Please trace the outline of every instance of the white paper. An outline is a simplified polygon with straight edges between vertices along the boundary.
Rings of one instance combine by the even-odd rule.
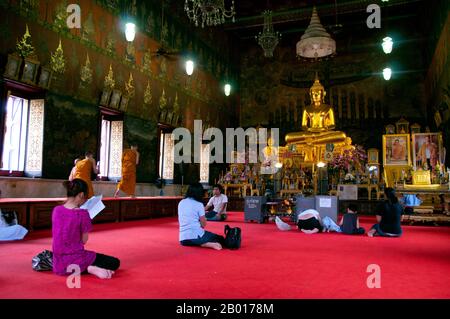
[[[331,208],[331,198],[320,198],[319,201],[319,206],[325,208]]]
[[[93,196],[79,208],[88,210],[91,219],[92,219],[100,212],[105,208],[105,206],[102,201],[102,195],[98,195],[100,196]]]

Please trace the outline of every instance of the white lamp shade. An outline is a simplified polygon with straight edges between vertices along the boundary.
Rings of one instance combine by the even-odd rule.
[[[194,62],[191,60],[187,60],[185,64],[185,69],[188,76],[189,74],[189,76],[193,74],[194,68]]]
[[[382,47],[384,52],[387,54],[391,53],[393,48],[393,43],[392,38],[388,37],[385,37],[383,40]]]
[[[326,163],[322,162],[318,162],[317,165],[317,167],[322,168],[326,166]]]
[[[224,88],[224,92],[226,96],[229,96],[231,93],[231,85],[229,84],[225,84]]]
[[[390,80],[392,74],[392,70],[390,68],[387,68],[383,69],[383,76],[385,80]]]
[[[129,42],[135,41],[134,40],[136,33],[136,25],[133,23],[127,23],[125,26],[125,32],[126,40]]]

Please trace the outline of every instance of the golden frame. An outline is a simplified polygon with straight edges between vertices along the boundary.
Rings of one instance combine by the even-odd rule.
[[[121,95],[122,97],[122,92],[119,90],[113,90],[111,98],[109,104],[110,108],[118,109],[120,105]]]
[[[379,164],[379,150],[374,148],[371,148],[367,150],[367,156],[368,164]]]
[[[423,168],[424,163],[418,153],[420,152],[423,145],[423,139],[427,136],[432,137],[431,142],[436,143],[437,150],[437,154],[435,156],[436,163],[442,162],[443,152],[443,140],[442,133],[420,133],[412,134],[412,142],[413,166],[416,171],[419,168]]]
[[[40,62],[31,59],[25,58],[24,60],[23,73],[22,71],[21,81],[25,83],[32,84],[34,85],[36,81],[37,76],[39,67],[40,66]]]
[[[395,134],[395,126],[391,124],[385,126],[385,130],[386,134]]]
[[[5,68],[4,76],[11,79],[18,80],[20,71],[23,63],[23,59],[19,56],[15,54],[8,54],[8,59]]]
[[[411,166],[411,155],[410,134],[389,134],[387,135],[383,135],[383,166]],[[402,158],[394,159],[393,156],[393,144],[397,139],[401,147],[402,148],[397,151],[404,152],[399,155]]]
[[[409,132],[409,122],[403,118],[400,119],[400,120],[396,122],[396,133],[399,134],[408,134]]]

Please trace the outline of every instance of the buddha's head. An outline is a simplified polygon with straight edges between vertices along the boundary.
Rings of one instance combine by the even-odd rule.
[[[319,80],[317,75],[316,73],[316,78],[314,83],[310,89],[310,96],[313,103],[313,104],[318,105],[322,104],[324,100],[326,93],[323,86],[322,85]]]
[[[351,145],[352,144],[352,140],[351,137],[346,137],[346,141],[345,139],[346,145]]]

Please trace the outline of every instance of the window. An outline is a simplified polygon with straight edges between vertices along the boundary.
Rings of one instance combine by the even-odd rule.
[[[209,174],[210,154],[210,144],[202,144],[201,149],[201,153],[200,174],[200,182],[203,183],[209,183]]]
[[[13,95],[9,95],[7,99],[6,108],[5,112],[3,116],[4,122],[2,152],[1,170],[9,175],[22,175],[24,173],[28,176],[38,177],[42,175],[43,141],[44,123],[44,100],[40,99],[29,100]]]
[[[123,122],[120,117],[122,116],[102,114],[101,121],[100,140],[99,163],[99,175],[102,180],[119,180],[121,177],[121,163],[123,144]]]
[[[166,180],[174,180],[174,141],[172,133],[168,133],[160,132],[160,145],[159,168],[159,176]]]

